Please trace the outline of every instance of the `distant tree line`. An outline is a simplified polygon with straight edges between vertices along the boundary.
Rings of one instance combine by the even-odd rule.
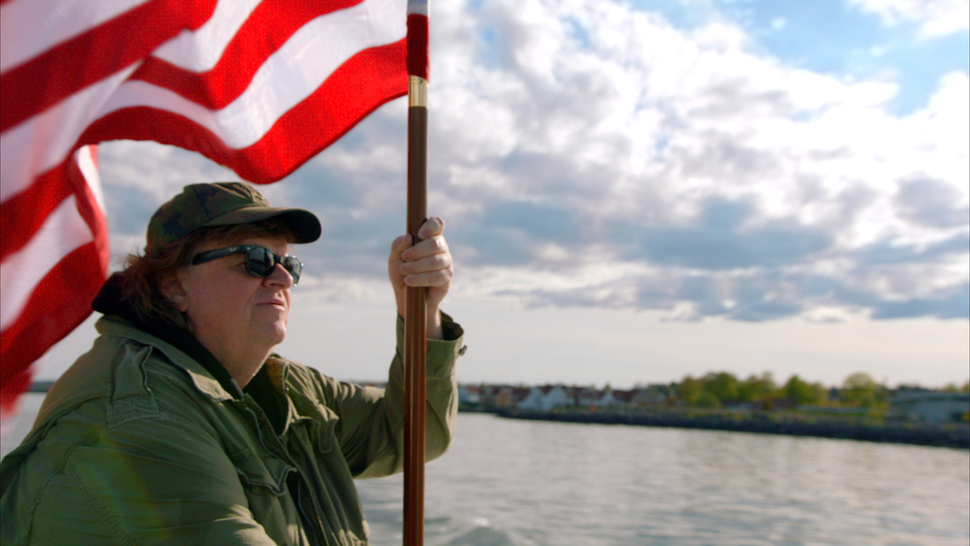
[[[711,372],[701,377],[685,376],[676,386],[679,401],[687,406],[711,408],[740,404],[761,404],[769,407],[775,399],[788,399],[797,404],[809,405],[823,403],[828,397],[828,390],[819,383],[809,383],[794,375],[782,386],[778,385],[769,371],[759,376],[752,375],[742,380],[728,372]]]
[[[788,401],[797,406],[835,404],[849,407],[874,408],[887,404],[890,393],[890,389],[874,380],[869,374],[861,372],[853,373],[846,378],[840,388],[828,389],[820,383],[806,381],[794,374],[783,385],[778,385],[770,372],[741,379],[728,372],[711,372],[701,377],[687,376],[674,385],[677,392],[677,399],[685,406],[711,408],[742,404],[759,404],[766,410],[779,401]],[[961,388],[949,384],[945,389],[949,391],[970,391],[970,381]]]

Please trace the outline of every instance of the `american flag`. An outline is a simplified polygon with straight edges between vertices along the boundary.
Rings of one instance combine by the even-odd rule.
[[[0,247],[0,406],[8,411],[30,381],[30,365],[90,314],[90,303],[106,276],[109,256],[108,236],[97,171],[96,142],[118,139],[149,140],[193,150],[235,171],[241,178],[260,184],[281,179],[342,135],[381,104],[407,93],[407,0],[0,0]]]

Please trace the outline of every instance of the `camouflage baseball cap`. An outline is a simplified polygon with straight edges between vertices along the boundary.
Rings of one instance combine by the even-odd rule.
[[[148,225],[148,240],[166,243],[175,242],[202,227],[208,227],[245,224],[271,218],[279,219],[292,230],[296,237],[295,243],[309,243],[318,239],[322,229],[318,218],[311,212],[303,209],[272,207],[264,197],[250,185],[242,182],[217,182],[186,185],[182,192],[161,206],[152,217]]]

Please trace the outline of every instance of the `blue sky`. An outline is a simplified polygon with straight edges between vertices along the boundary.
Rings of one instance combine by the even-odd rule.
[[[724,370],[743,376],[769,371],[782,381],[794,373],[810,380],[837,385],[853,371],[866,371],[881,381],[939,386],[967,381],[970,355],[970,100],[967,2],[899,0],[739,1],[484,0],[435,4],[433,12],[429,162],[430,212],[445,218],[458,274],[446,307],[467,328],[469,349],[459,371],[459,381],[634,385]],[[290,333],[280,351],[344,380],[382,378],[391,343],[375,342],[393,332],[392,298],[383,278],[388,243],[404,229],[406,104],[400,100],[388,104],[286,180],[263,189],[273,203],[307,206],[324,220],[324,240],[296,250],[307,266],[295,296]],[[150,212],[187,182],[233,178],[232,173],[191,153],[148,143],[119,142],[102,145],[102,171],[115,256],[139,248]],[[89,324],[52,352],[38,375],[54,377],[91,337]]]
[[[763,1],[717,2],[722,14],[745,29],[758,47],[786,64],[836,76],[846,80],[883,79],[896,83],[899,87],[897,94],[889,103],[889,110],[898,115],[905,115],[925,106],[936,89],[936,83],[943,75],[956,70],[966,70],[970,61],[970,50],[967,46],[966,30],[936,34],[923,28],[934,19],[884,15],[874,9],[868,9],[865,2],[849,3],[838,0],[820,0],[816,2],[781,1]],[[941,17],[948,17],[942,10],[946,2],[925,2],[926,5],[940,4]],[[898,3],[903,7],[918,3]],[[959,18],[959,13],[949,17]]]

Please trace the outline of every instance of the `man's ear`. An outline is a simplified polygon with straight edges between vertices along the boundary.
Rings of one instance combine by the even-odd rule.
[[[160,289],[162,294],[168,302],[180,312],[186,312],[188,308],[188,301],[187,294],[179,277],[177,274],[171,274],[160,281]]]

